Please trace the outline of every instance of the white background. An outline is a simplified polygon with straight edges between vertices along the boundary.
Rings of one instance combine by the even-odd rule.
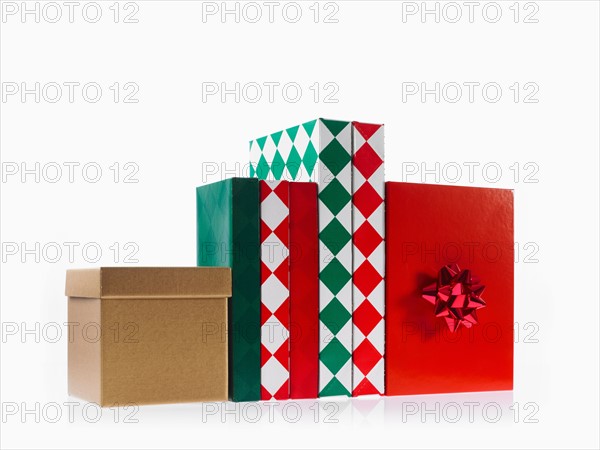
[[[599,5],[595,2],[538,1],[529,5],[498,2],[502,17],[493,24],[498,7],[480,1],[470,21],[468,5],[439,3],[440,16],[409,14],[422,3],[339,1],[333,6],[317,5],[320,13],[316,24],[312,2],[301,3],[302,19],[291,24],[296,10],[278,6],[270,24],[268,5],[261,3],[263,19],[251,24],[257,9],[240,9],[240,17],[203,14],[203,2],[140,1],[111,8],[112,2],[99,2],[103,17],[93,24],[95,10],[80,1],[70,24],[68,6],[58,2],[62,19],[53,24],[57,9],[39,2],[40,18],[20,15],[22,3],[2,2],[1,73],[3,94],[40,84],[40,95],[6,95],[1,104],[2,209],[1,352],[2,447],[143,448],[320,446],[325,447],[598,447],[598,305]],[[195,185],[240,173],[247,158],[249,139],[320,116],[386,123],[386,180],[514,188],[517,249],[515,297],[515,392],[441,396],[379,398],[297,403],[284,411],[281,404],[252,424],[256,411],[229,404],[230,413],[222,416],[224,405],[143,406],[139,411],[106,409],[98,422],[92,423],[96,410],[66,395],[66,326],[55,340],[57,326],[67,321],[64,276],[66,268],[129,264],[124,259],[133,248],[140,265],[195,265]],[[213,82],[231,87],[240,82],[240,98],[201,95]],[[81,85],[98,82],[103,92],[95,104],[82,97]],[[440,97],[402,94],[416,84],[430,89],[440,82]],[[270,103],[266,86],[257,103],[252,83],[280,82]],[[303,90],[297,103],[283,96],[281,85],[296,82]],[[503,89],[498,102],[483,96],[480,88],[488,82]],[[336,103],[324,102],[325,82],[337,85]],[[65,82],[81,83],[70,103]],[[53,82],[63,86],[62,98],[53,104]],[[440,180],[422,171],[421,163],[434,170],[438,161]],[[123,96],[137,86],[136,103],[125,103]],[[71,183],[65,163],[79,163]],[[470,102],[465,82],[479,83]],[[135,183],[124,183],[122,177],[136,168]],[[103,175],[97,183],[89,181],[98,165]],[[465,163],[479,162],[470,180]],[[72,262],[64,242],[76,243]],[[462,98],[455,102],[455,83],[463,87]],[[118,103],[109,87],[120,82]],[[56,164],[63,167],[62,177],[54,183]],[[21,178],[22,163],[35,172]],[[94,248],[102,249],[102,258],[94,264]],[[325,14],[333,12],[336,23],[325,23]],[[320,83],[320,98],[314,98],[314,83]],[[114,162],[120,167],[118,183],[114,179]],[[204,12],[223,5],[204,3]],[[70,420],[68,401],[77,402]],[[138,23],[123,23],[131,12]],[[457,179],[456,165],[465,169]],[[503,174],[495,181],[498,166]]]

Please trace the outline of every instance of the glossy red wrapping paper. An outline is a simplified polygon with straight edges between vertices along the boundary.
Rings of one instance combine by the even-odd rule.
[[[309,182],[290,182],[289,187],[290,275],[290,399],[317,398],[318,394],[319,346],[319,253],[317,184]]]
[[[512,190],[388,182],[386,188],[386,395],[401,395],[503,390],[512,390],[513,382],[514,262],[513,195]],[[439,272],[444,266],[453,263],[477,276],[485,289],[481,296],[486,306],[477,310],[477,322],[470,327],[460,325],[454,332],[443,317],[436,317],[435,306],[423,297],[424,291],[435,283]]]

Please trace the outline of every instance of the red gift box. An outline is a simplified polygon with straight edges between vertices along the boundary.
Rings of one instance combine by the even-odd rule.
[[[317,184],[309,182],[289,182],[289,198],[290,272],[290,399],[317,398],[318,394],[319,338],[319,249],[317,199]]]
[[[511,390],[513,386],[514,246],[513,225],[513,194],[511,190],[387,182],[386,189],[386,395],[402,395],[498,390]]]

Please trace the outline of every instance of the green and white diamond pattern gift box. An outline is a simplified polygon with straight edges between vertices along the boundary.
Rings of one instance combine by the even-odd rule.
[[[353,270],[352,239],[352,122],[321,119],[317,119],[250,141],[250,176],[262,179],[277,180],[314,181],[318,183],[319,198],[320,280],[320,341],[319,396],[352,395],[352,274]]]

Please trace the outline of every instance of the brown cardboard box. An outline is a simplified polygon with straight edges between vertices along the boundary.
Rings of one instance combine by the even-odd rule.
[[[66,292],[68,299],[69,340],[68,349],[68,384],[69,394],[103,406],[228,400],[227,355],[227,300],[231,295],[231,270],[227,268],[195,268],[105,268],[67,271]]]

